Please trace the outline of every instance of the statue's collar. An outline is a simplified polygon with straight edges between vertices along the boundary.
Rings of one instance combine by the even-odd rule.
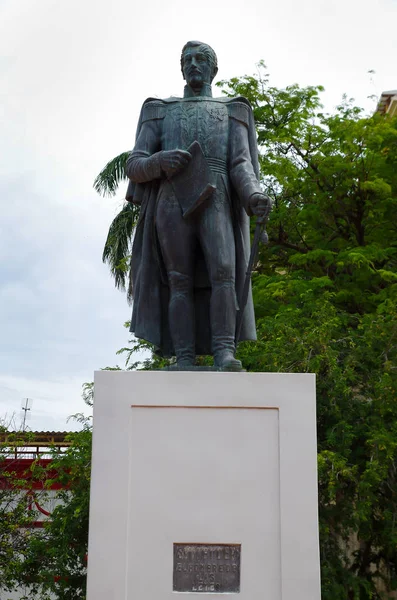
[[[212,89],[210,84],[204,83],[199,95],[198,97],[193,91],[191,87],[187,85],[185,85],[184,92],[184,98],[203,97],[211,97],[212,99]]]

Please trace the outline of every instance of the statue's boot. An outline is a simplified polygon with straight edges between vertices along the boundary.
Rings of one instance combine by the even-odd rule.
[[[170,287],[169,320],[170,331],[177,360],[177,366],[184,368],[194,367],[195,363],[195,321],[193,291],[193,281],[191,277],[172,270],[168,275]]]
[[[219,368],[241,370],[243,364],[235,358],[235,341],[236,319],[237,306],[235,292],[235,286],[234,281],[214,282],[212,288],[210,312],[211,320],[212,344],[212,350],[214,357],[214,365]]]

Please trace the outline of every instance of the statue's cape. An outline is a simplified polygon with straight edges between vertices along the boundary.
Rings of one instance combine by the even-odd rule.
[[[130,294],[133,299],[133,307],[130,330],[137,337],[154,344],[158,353],[166,357],[175,355],[169,328],[168,316],[169,290],[166,274],[162,260],[155,228],[155,215],[158,193],[162,180],[155,180],[141,184],[129,183],[126,199],[141,206],[139,218],[135,232],[132,250],[130,276]],[[195,289],[196,355],[211,354],[211,344],[209,306],[211,289],[203,256],[198,258],[195,270]],[[238,303],[243,288],[250,251],[250,239],[249,218],[232,187],[232,207],[236,254],[236,294]],[[238,341],[249,340],[256,340],[256,330],[251,288],[250,287],[247,304],[244,310],[240,336]],[[252,164],[258,180],[259,170],[256,134],[252,111],[249,110],[249,142]],[[142,122],[142,113],[146,103],[153,101],[168,103],[179,102],[181,98],[171,98],[163,100],[148,98],[143,105],[138,123],[137,132],[138,137]],[[212,98],[212,101],[225,103],[242,102],[250,106],[248,100],[242,97],[228,98]]]

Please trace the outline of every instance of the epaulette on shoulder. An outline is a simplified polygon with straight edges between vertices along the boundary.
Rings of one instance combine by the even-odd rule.
[[[142,124],[146,121],[158,119],[163,119],[165,116],[166,106],[163,102],[154,100],[155,101],[149,101],[145,103],[143,108],[142,115]]]
[[[248,127],[249,125],[249,120],[250,106],[244,102],[238,101],[234,101],[227,104],[228,108],[229,116],[243,123]]]

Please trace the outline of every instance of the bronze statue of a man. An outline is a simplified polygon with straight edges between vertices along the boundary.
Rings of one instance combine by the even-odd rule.
[[[153,343],[163,356],[176,356],[178,367],[187,369],[194,366],[196,354],[213,354],[215,368],[241,370],[241,362],[235,358],[236,341],[257,339],[251,292],[245,306],[238,340],[236,340],[236,319],[249,256],[249,215],[263,216],[268,210],[270,200],[260,189],[256,137],[251,107],[245,98],[212,98],[211,83],[217,72],[217,58],[211,46],[192,40],[182,49],[181,66],[186,85],[183,98],[148,99],[144,102],[139,121],[135,146],[127,161],[127,174],[130,180],[126,199],[141,205],[139,222],[134,237],[131,265],[131,278],[134,298],[131,331],[138,337]]]

